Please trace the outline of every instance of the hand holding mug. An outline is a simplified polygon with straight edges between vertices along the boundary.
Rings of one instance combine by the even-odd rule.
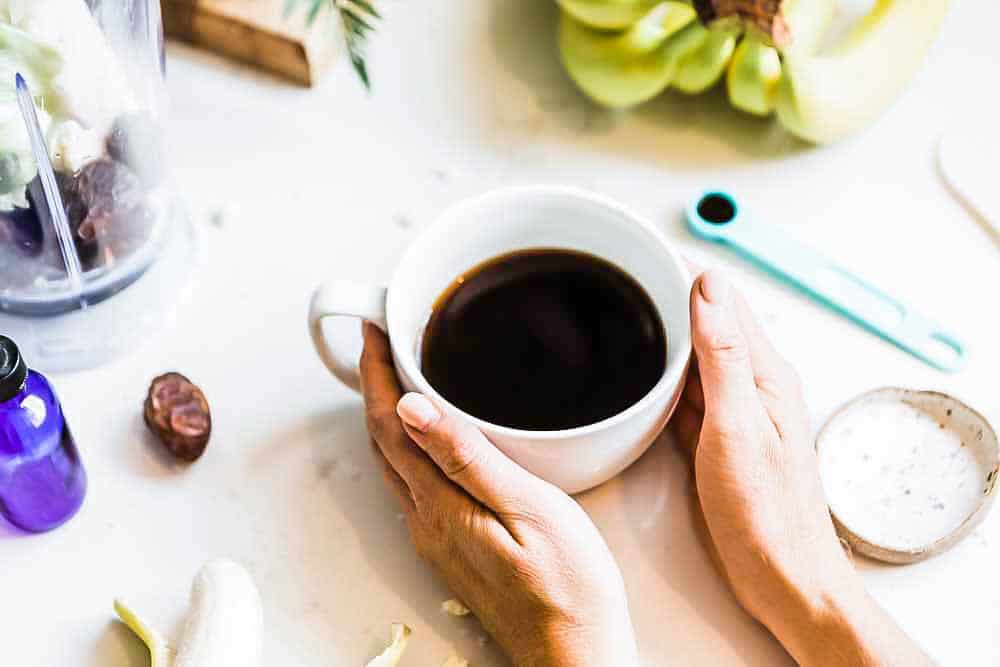
[[[685,265],[655,227],[602,198],[565,188],[525,188],[489,194],[452,209],[411,246],[387,289],[332,282],[316,290],[309,325],[320,357],[337,378],[364,392],[369,428],[387,482],[402,506],[413,543],[518,665],[637,665],[636,649],[620,573],[595,526],[567,493],[586,489],[614,476],[642,454],[685,395],[673,424],[693,459],[700,503],[724,572],[740,604],[773,632],[800,664],[828,667],[872,664],[914,667],[932,664],[870,598],[842,552],[826,510],[805,408],[795,375],[762,334],[743,300],[716,274],[702,276],[691,291]],[[668,347],[665,368],[654,388],[627,409],[592,425],[551,431],[533,431],[494,424],[464,412],[444,399],[422,374],[417,352],[434,301],[458,274],[488,259],[531,246],[591,253],[625,270],[647,291],[666,329]],[[361,368],[326,341],[321,323],[328,316],[354,316],[367,320]],[[685,384],[692,337],[700,370]]]
[[[683,260],[655,225],[602,197],[571,188],[540,186],[495,191],[456,205],[421,233],[407,250],[386,288],[334,280],[319,287],[314,294],[309,315],[310,330],[317,353],[332,373],[355,390],[360,383],[358,366],[348,352],[327,340],[322,324],[327,317],[357,317],[376,324],[389,335],[393,359],[402,388],[429,396],[443,410],[477,427],[493,444],[528,471],[573,494],[609,480],[637,459],[658,436],[678,401],[690,356],[690,329],[687,300],[691,280]],[[491,421],[491,415],[460,409],[430,377],[420,351],[431,332],[431,317],[451,287],[486,262],[531,249],[585,254],[614,266],[643,290],[662,329],[659,358],[637,359],[632,365],[654,366],[648,391],[641,391],[594,423],[555,428]],[[462,373],[475,377],[464,365],[486,368],[500,356],[516,367],[524,361],[509,349],[486,349],[479,355],[482,362],[464,359]],[[523,366],[525,383],[536,380],[549,360],[545,355],[567,353],[568,344],[549,344],[538,360]],[[627,381],[628,369],[610,364],[607,370],[588,361],[582,363],[616,380]],[[622,324],[626,317],[605,317],[609,328]],[[512,394],[502,382],[494,394]],[[565,404],[576,398],[557,395]],[[595,340],[595,347],[604,347],[604,340]],[[558,389],[541,393],[555,395]],[[545,332],[547,324],[535,328]]]
[[[798,377],[762,332],[744,299],[715,271],[699,276],[691,292],[692,340],[698,367],[692,370],[672,424],[681,445],[691,454],[699,500],[713,545],[730,586],[742,606],[773,632],[800,665],[822,667],[850,667],[861,665],[920,667],[933,664],[866,592],[838,541],[825,502],[805,404]]]
[[[474,426],[447,414],[426,397],[413,393],[403,396],[397,380],[388,340],[374,325],[366,324],[361,376],[368,426],[387,484],[400,503],[416,552],[439,572],[450,588],[474,613],[517,666],[588,667],[595,665],[638,666],[636,648],[621,575],[601,536],[581,507],[561,490],[522,469],[488,441]]]

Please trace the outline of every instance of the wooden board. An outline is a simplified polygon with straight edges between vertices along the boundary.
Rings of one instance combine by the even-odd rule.
[[[329,10],[323,10],[311,27],[306,25],[305,11],[299,9],[289,16],[285,16],[285,0],[161,0],[161,4],[166,35],[230,57],[288,78],[303,85],[314,85],[331,64],[340,48],[341,41],[330,21]]]

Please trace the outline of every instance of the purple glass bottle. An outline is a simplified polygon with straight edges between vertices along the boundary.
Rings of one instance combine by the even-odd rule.
[[[72,435],[65,421],[59,402],[46,378],[39,373],[28,369],[15,343],[5,336],[0,336],[0,512],[11,523],[24,530],[37,533],[52,530],[72,517],[81,506],[86,492],[87,480]]]

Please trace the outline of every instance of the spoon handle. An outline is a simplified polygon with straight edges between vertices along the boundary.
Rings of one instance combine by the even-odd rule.
[[[800,290],[813,299],[939,370],[951,372],[960,370],[966,358],[966,349],[959,339],[931,320],[858,276],[811,247],[791,237],[786,231],[757,221],[742,211],[735,197],[720,191],[711,191],[694,201],[686,210],[687,222],[692,233],[699,237],[728,247],[776,277]]]

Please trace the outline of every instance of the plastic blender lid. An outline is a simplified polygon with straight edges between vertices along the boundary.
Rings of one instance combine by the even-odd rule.
[[[18,394],[24,385],[27,378],[28,369],[16,344],[9,338],[5,336],[0,336],[0,402],[9,400]]]

